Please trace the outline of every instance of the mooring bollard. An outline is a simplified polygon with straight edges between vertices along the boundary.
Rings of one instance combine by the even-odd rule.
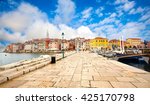
[[[56,62],[56,57],[55,56],[51,56],[51,64],[57,63]]]

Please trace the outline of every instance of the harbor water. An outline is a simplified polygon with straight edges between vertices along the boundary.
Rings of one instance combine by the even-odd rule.
[[[26,60],[39,57],[39,56],[43,54],[39,54],[27,53],[0,53],[0,66],[12,63],[17,62],[22,60]]]
[[[126,64],[137,68],[142,69],[146,71],[150,72],[150,64],[148,62],[149,58],[148,57],[136,56],[137,57],[132,57],[122,58],[118,60],[118,61]]]

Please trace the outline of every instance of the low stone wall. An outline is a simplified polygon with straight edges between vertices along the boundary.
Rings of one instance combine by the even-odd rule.
[[[27,60],[14,63],[2,66],[0,66],[0,84],[13,79],[20,76],[28,73],[43,67],[51,63],[51,59],[50,58],[51,56],[47,57],[44,58],[44,55],[41,59],[41,57],[32,59],[31,60]],[[62,59],[62,54],[55,54],[57,55],[52,55],[55,56],[57,61]],[[74,51],[69,51],[71,52],[65,52],[65,57],[66,57],[75,53]]]

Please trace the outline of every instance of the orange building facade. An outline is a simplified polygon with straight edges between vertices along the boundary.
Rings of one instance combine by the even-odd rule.
[[[128,38],[126,41],[129,43],[131,48],[135,47],[140,48],[141,46],[141,44],[142,42],[140,38]]]

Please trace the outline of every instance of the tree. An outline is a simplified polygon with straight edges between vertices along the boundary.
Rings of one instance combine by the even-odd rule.
[[[146,40],[144,40],[144,44],[147,45],[148,41]]]
[[[127,46],[124,46],[124,49],[127,50]]]

